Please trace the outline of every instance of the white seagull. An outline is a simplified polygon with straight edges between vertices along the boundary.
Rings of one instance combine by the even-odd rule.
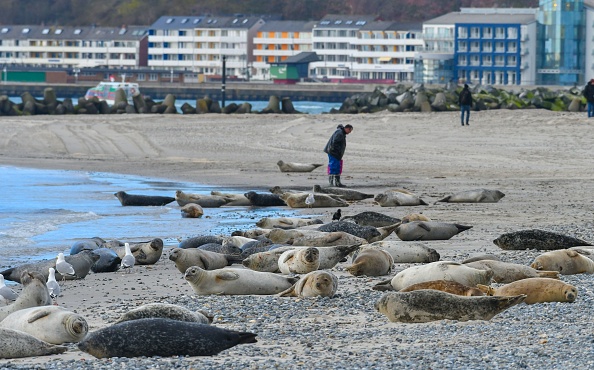
[[[129,269],[128,272],[131,270],[135,263],[135,258],[132,253],[130,249],[129,243],[125,243],[125,255],[122,259],[121,264],[122,269]]]
[[[1,297],[8,302],[9,301],[14,301],[18,298],[18,294],[13,290],[5,285],[5,281],[4,276],[0,274],[0,297]]]
[[[66,276],[72,276],[76,277],[76,273],[72,265],[69,263],[65,261],[63,253],[59,253],[57,257],[56,266],[55,270],[62,275],[62,281],[64,281]]]
[[[305,204],[309,207],[311,207],[315,202],[315,198],[313,193],[309,193],[305,201]]]
[[[57,305],[57,298],[59,295],[61,290],[59,285],[55,278],[55,269],[53,268],[49,268],[49,274],[48,279],[46,285],[48,289],[51,298],[55,305]]]

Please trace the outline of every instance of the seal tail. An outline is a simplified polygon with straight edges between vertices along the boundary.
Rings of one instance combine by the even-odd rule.
[[[499,310],[503,311],[504,310],[518,304],[523,302],[527,297],[527,295],[521,294],[521,295],[505,297],[497,297],[499,298],[498,305]]]
[[[257,339],[256,338],[257,334],[248,332],[238,332],[239,338],[237,344],[257,343]]]
[[[537,273],[538,277],[543,278],[547,278],[560,279],[558,271],[537,271]]]
[[[456,224],[455,225],[458,230],[458,233],[471,229],[473,226],[464,225]]]
[[[394,289],[392,285],[391,284],[391,279],[380,282],[371,288],[374,290],[379,291],[393,291]]]
[[[228,262],[228,266],[229,266],[235,263],[242,264],[245,258],[240,254],[226,254],[225,256]]]

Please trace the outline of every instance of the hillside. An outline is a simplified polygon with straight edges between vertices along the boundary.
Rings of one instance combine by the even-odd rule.
[[[421,22],[452,11],[457,11],[462,7],[538,7],[538,0],[352,0],[233,0],[100,0],[4,0],[0,14],[0,24],[26,24],[35,25],[39,24],[69,26],[84,26],[94,24],[100,26],[141,25],[150,25],[162,15],[198,15],[211,14],[215,15],[244,14],[267,14],[274,15],[286,20],[318,20],[327,14],[376,15],[383,20],[389,20],[407,22]]]

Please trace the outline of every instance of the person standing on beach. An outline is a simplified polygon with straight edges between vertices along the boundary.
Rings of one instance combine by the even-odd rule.
[[[324,152],[328,154],[329,161],[328,168],[329,182],[330,186],[347,187],[341,183],[340,178],[343,166],[343,158],[346,147],[346,136],[352,132],[353,126],[349,124],[345,126],[339,124],[336,130],[333,134],[324,148]]]
[[[586,98],[587,102],[587,110],[588,118],[594,117],[594,79],[591,79],[586,85],[583,92],[583,96]]]
[[[471,105],[473,104],[473,100],[472,95],[467,84],[464,84],[464,88],[459,95],[459,101],[461,112],[461,125],[464,126],[464,124],[469,125],[469,120]],[[466,113],[466,118],[465,116]]]

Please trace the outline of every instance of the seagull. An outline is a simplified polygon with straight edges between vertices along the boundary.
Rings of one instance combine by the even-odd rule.
[[[4,276],[0,274],[0,297],[7,301],[14,301],[18,298],[18,294],[13,290],[5,285],[5,283]]]
[[[311,207],[315,202],[315,198],[313,193],[309,193],[309,194],[305,200],[305,204],[309,207]]]
[[[76,273],[72,265],[69,263],[65,261],[63,253],[59,253],[57,257],[56,267],[55,270],[62,275],[62,281],[65,281],[65,277],[67,276],[71,276],[76,277]]]
[[[333,214],[332,221],[339,221],[341,217],[341,209],[339,209]]]
[[[125,255],[122,259],[121,264],[122,269],[130,269],[128,272],[131,270],[135,263],[135,258],[132,254],[131,250],[130,249],[129,243],[125,243]]]
[[[49,274],[48,279],[46,285],[48,289],[51,298],[54,303],[54,305],[57,305],[57,298],[59,295],[61,290],[59,285],[55,278],[55,269],[53,268],[49,268]]]

